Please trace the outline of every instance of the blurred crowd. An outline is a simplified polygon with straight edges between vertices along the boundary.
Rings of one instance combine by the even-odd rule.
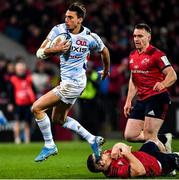
[[[103,37],[111,51],[112,63],[118,63],[123,58],[127,56],[132,47],[131,42],[132,36],[131,31],[136,23],[141,22],[147,22],[152,28],[153,43],[158,47],[166,52],[169,57],[171,58],[173,63],[177,62],[179,55],[178,49],[179,47],[179,2],[176,0],[166,0],[162,1],[158,0],[115,0],[85,0],[84,3],[87,9],[87,17],[84,23],[89,28]],[[59,0],[44,1],[42,0],[26,0],[22,1],[18,0],[7,0],[5,1],[0,1],[0,31],[4,33],[8,36],[21,43],[26,47],[29,52],[34,53],[41,43],[44,38],[53,26],[64,21],[64,14],[68,5],[68,3],[73,1]]]
[[[1,53],[0,58],[0,112],[1,110],[0,117],[0,125],[4,125],[8,124],[8,121],[13,121],[14,123],[13,129],[14,133],[14,141],[18,144],[22,142],[21,136],[22,128],[24,131],[24,142],[29,143],[30,141],[31,128],[33,121],[31,110],[31,106],[34,101],[48,91],[58,84],[59,80],[53,64],[43,61],[37,61],[36,68],[32,71],[28,68],[26,62],[24,58],[20,56],[17,57],[13,60],[8,59],[3,55]]]
[[[84,24],[101,37],[110,51],[111,57],[111,74],[109,78],[103,82],[99,79],[97,71],[100,70],[100,57],[96,54],[92,54],[88,66],[87,74],[88,80],[87,88],[77,102],[73,111],[74,115],[78,116],[79,121],[93,133],[97,133],[101,131],[110,131],[112,130],[123,131],[125,124],[125,119],[123,115],[123,105],[125,101],[129,76],[127,59],[129,52],[133,49],[132,36],[132,31],[136,23],[144,22],[150,25],[152,29],[152,43],[167,54],[178,75],[179,71],[179,65],[178,61],[179,57],[179,0],[166,0],[162,1],[158,0],[102,0],[86,0],[82,2],[86,5],[87,11],[87,17]],[[35,54],[40,45],[52,27],[57,24],[64,22],[64,14],[68,5],[67,0],[53,0],[49,1],[37,0],[7,0],[5,1],[0,1],[0,32],[11,38],[24,46],[29,53]],[[37,99],[44,93],[53,88],[59,82],[58,75],[58,60],[55,58],[45,61],[37,60],[35,68],[32,72],[28,66],[26,73],[32,77],[32,89]],[[9,93],[9,85],[11,77],[16,75],[15,67],[16,63],[20,60],[24,62],[20,54],[12,59],[7,59],[6,56],[0,53],[0,105],[12,104],[12,98]],[[179,82],[177,82],[174,87],[170,90],[173,97],[179,97]]]

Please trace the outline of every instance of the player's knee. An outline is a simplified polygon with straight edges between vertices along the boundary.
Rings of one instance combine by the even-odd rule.
[[[31,112],[34,114],[36,110],[34,103],[33,104],[31,108]]]
[[[124,139],[127,141],[134,141],[134,137],[127,133],[124,133]]]
[[[34,102],[31,108],[31,111],[34,115],[39,113],[41,110],[38,106],[36,102]]]

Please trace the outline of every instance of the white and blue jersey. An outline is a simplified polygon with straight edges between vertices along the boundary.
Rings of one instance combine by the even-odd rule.
[[[55,37],[62,33],[69,33],[71,37],[72,42],[70,50],[67,54],[64,54],[60,55],[60,64],[61,80],[64,81],[68,81],[70,80],[79,82],[81,81],[85,81],[84,83],[86,83],[86,78],[84,79],[86,69],[87,57],[89,55],[90,51],[94,51],[101,52],[105,46],[101,39],[97,34],[93,33],[91,33],[89,29],[85,27],[84,27],[83,31],[78,34],[74,34],[70,33],[68,29],[66,27],[65,23],[64,23],[53,27],[49,34],[47,38],[52,41]]]

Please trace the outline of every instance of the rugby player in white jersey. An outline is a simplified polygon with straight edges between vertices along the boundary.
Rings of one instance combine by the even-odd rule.
[[[43,148],[39,155],[35,159],[36,162],[46,160],[49,156],[57,154],[58,151],[53,139],[51,129],[50,120],[46,112],[47,109],[53,107],[52,116],[52,121],[58,123],[63,127],[71,130],[78,134],[86,140],[90,145],[97,159],[101,158],[100,157],[101,147],[104,142],[104,138],[99,136],[94,136],[83,127],[74,119],[68,116],[67,115],[70,109],[80,95],[84,89],[86,85],[86,60],[91,50],[96,51],[100,53],[103,64],[103,69],[101,73],[101,79],[104,80],[108,76],[110,67],[110,57],[109,52],[107,48],[103,43],[100,37],[96,33],[91,33],[89,29],[81,25],[84,19],[86,14],[86,10],[83,4],[76,2],[71,4],[66,12],[65,17],[65,23],[54,26],[38,50],[36,54],[38,58],[44,59],[54,55],[59,54],[60,58],[60,65],[61,81],[59,85],[41,97],[34,103],[32,107],[32,111],[35,117],[37,123],[43,136],[45,143]],[[71,37],[72,44],[67,41],[60,42],[55,45],[51,47],[50,45],[54,38],[62,33],[68,33]]]

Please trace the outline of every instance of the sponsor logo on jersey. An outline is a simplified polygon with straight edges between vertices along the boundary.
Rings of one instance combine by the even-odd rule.
[[[76,42],[77,45],[83,46],[87,46],[87,42],[84,40],[80,40],[79,38]]]
[[[133,63],[133,59],[130,59],[129,64],[132,64]]]
[[[70,55],[70,58],[73,59],[80,59],[81,57],[82,56]]]
[[[87,47],[83,47],[75,46],[71,46],[71,51],[78,52],[86,53],[85,52],[89,49]]]
[[[135,64],[134,69],[138,69],[139,67],[140,66],[136,65]]]
[[[119,162],[116,164],[120,165],[124,165],[125,164],[121,161],[117,161]]]
[[[149,73],[149,71],[137,70],[131,70],[132,73],[136,73],[145,74]]]
[[[150,60],[151,59],[145,58],[141,61],[141,64],[148,64],[148,63]]]

